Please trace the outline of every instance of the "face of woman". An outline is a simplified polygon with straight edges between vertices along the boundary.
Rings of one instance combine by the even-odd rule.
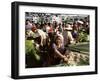
[[[56,44],[59,45],[61,44],[61,38],[59,36],[56,40]]]

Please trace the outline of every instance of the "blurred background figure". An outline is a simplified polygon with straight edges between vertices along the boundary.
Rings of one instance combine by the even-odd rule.
[[[64,28],[64,33],[63,31],[64,39],[64,45],[68,46],[66,45],[70,44],[73,44],[74,42],[75,44],[74,39],[72,35],[72,28],[70,24],[66,24],[66,26]]]
[[[78,27],[77,22],[74,22],[73,25],[72,35],[76,43],[78,42],[78,35],[79,31],[78,33]]]
[[[46,43],[46,34],[47,33],[43,32],[43,30],[35,28],[37,27],[36,26],[32,27],[31,31],[32,30],[34,32],[34,36],[33,37],[37,39],[39,45],[40,44],[42,46],[44,46]]]
[[[25,29],[27,30],[31,30],[32,26],[32,22],[31,21],[27,19],[25,23]]]

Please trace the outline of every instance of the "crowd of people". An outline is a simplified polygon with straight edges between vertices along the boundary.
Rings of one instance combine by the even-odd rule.
[[[39,23],[35,21],[34,17],[33,16],[33,21],[28,19],[26,19],[25,24],[25,39],[28,40],[32,40],[32,43],[34,43],[36,47],[36,49],[40,51],[42,55],[41,55],[43,63],[43,66],[45,66],[59,64],[60,60],[67,61],[66,55],[67,55],[68,48],[67,48],[69,44],[74,44],[79,42],[78,35],[79,37],[78,33],[79,35],[80,30],[84,30],[87,33],[89,33],[89,21],[88,16],[83,19],[77,20],[79,19],[72,21],[74,22],[66,22],[68,23],[63,22],[59,21],[61,22],[56,21],[56,19],[52,22],[43,22]]]

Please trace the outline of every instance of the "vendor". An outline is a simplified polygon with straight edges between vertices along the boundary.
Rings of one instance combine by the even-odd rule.
[[[66,51],[63,44],[62,45],[62,40],[60,36],[57,36],[55,39],[55,41],[52,45],[52,52],[53,64],[56,65],[54,64],[59,64],[62,59],[65,60],[66,60],[65,51]]]

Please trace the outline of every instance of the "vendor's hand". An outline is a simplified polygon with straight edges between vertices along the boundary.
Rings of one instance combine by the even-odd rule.
[[[67,63],[68,59],[66,56],[63,60],[64,60],[65,63],[66,61]]]
[[[61,57],[63,58],[63,59],[67,57],[65,55]]]

